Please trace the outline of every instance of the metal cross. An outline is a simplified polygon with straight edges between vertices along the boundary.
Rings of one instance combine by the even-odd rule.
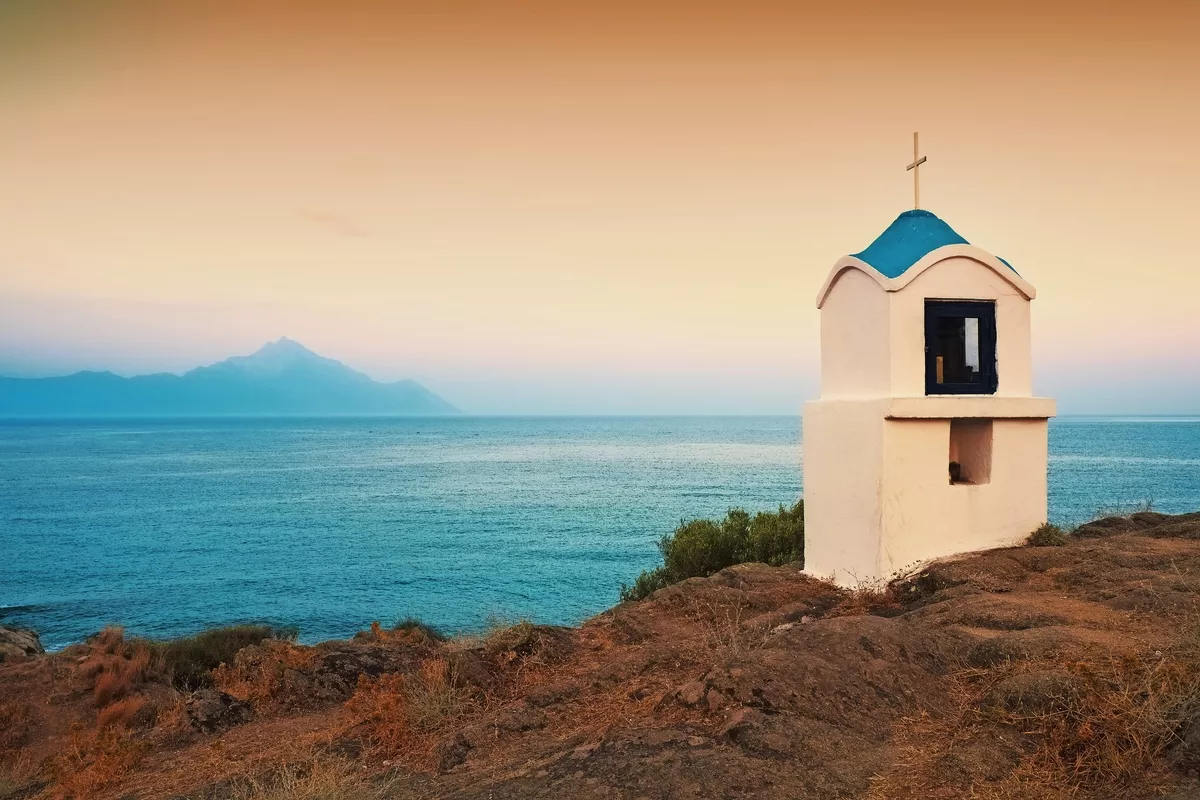
[[[927,161],[926,157],[919,155],[918,133],[914,132],[913,136],[914,146],[914,160],[911,164],[907,165],[906,169],[914,172],[914,209],[919,208],[919,166]]]

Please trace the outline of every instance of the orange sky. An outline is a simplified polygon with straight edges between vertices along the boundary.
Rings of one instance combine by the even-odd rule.
[[[911,132],[923,134],[922,201],[969,240],[1008,259],[1040,292],[1034,306],[1037,389],[1060,397],[1063,412],[1200,412],[1200,3],[965,3],[542,3],[423,0],[390,3],[10,2],[0,9],[0,372],[35,375],[105,367],[124,374],[191,368],[287,335],[381,379],[414,376],[468,410],[479,412],[791,412],[816,391],[816,290],[836,257],[862,248],[911,202]]]

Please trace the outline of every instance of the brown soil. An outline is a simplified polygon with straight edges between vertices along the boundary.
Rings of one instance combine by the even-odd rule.
[[[379,632],[311,648],[277,644],[248,649],[219,674],[218,687],[187,698],[151,674],[130,690],[132,719],[99,733],[92,646],[0,666],[0,797],[216,798],[246,795],[250,780],[267,786],[281,769],[315,770],[330,762],[353,765],[348,779],[395,798],[917,798],[1200,798],[1200,515],[1139,514],[1086,525],[1065,547],[1012,547],[939,562],[884,589],[846,592],[806,576],[795,566],[742,565],[661,590],[646,601],[623,604],[573,629],[520,625],[477,639],[437,643],[419,634]]]

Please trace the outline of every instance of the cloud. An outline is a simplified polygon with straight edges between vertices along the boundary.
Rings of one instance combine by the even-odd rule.
[[[370,236],[371,232],[350,218],[331,212],[309,209],[300,209],[298,213],[304,219],[321,227],[327,231],[338,235],[356,238],[365,238]]]

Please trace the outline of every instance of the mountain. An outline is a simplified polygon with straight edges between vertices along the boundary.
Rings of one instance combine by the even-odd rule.
[[[458,413],[456,408],[412,379],[381,384],[337,361],[317,355],[300,344],[285,337],[265,345],[252,355],[235,357],[179,375],[165,373],[125,378],[109,372],[81,372],[61,377],[29,379],[0,377],[0,416],[258,415],[349,414],[410,415],[441,415]]]

